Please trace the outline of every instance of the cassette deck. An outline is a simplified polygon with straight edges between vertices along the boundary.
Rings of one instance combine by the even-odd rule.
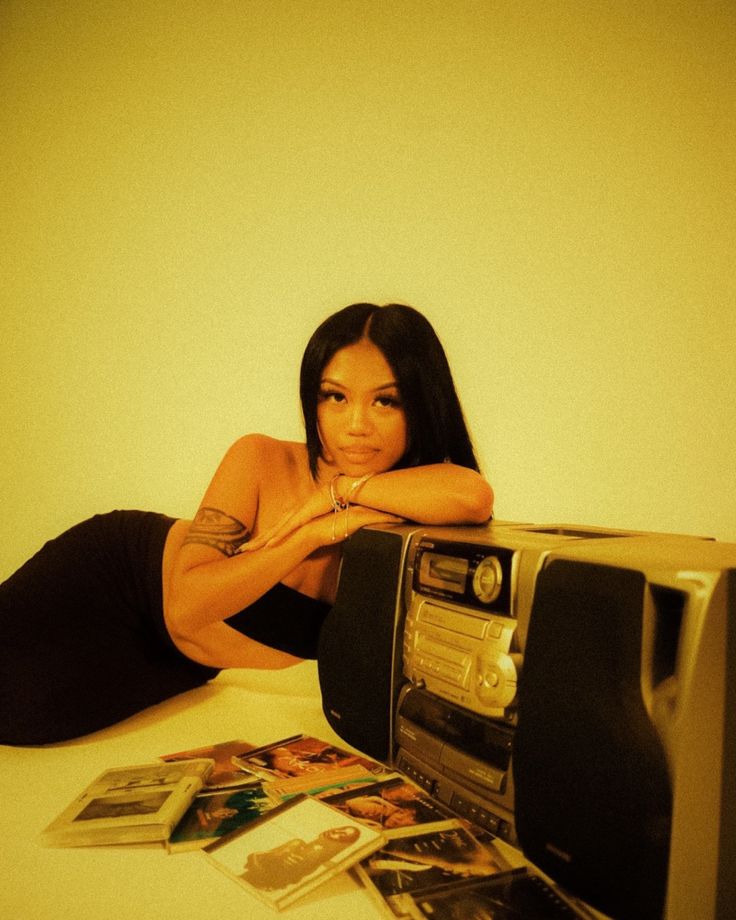
[[[543,527],[499,523],[483,528],[434,528],[417,531],[407,554],[404,594],[406,613],[402,639],[403,685],[399,691],[395,722],[395,764],[458,813],[513,844],[517,843],[514,816],[514,787],[512,765],[514,730],[517,720],[518,686],[521,676],[535,581],[546,556],[559,546],[584,539],[619,539],[630,534],[594,528]]]

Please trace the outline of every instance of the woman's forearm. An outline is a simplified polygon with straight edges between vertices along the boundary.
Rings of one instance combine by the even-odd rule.
[[[376,475],[359,486],[352,500],[356,503],[425,524],[478,524],[486,522],[492,516],[494,495],[491,486],[479,473],[468,468],[446,463],[394,470]],[[348,495],[352,481],[345,476],[345,482],[336,484],[341,496]]]
[[[240,633],[224,622],[210,624],[188,637],[179,637],[177,645],[187,656],[200,663],[212,667],[223,668],[280,669],[298,664],[302,659],[280,650],[268,646]]]

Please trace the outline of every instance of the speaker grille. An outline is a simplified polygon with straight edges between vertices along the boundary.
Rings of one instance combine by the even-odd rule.
[[[525,855],[565,887],[615,918],[660,918],[665,899],[672,802],[671,786],[663,748],[644,706],[640,687],[642,620],[645,579],[641,572],[565,560],[554,560],[538,576],[519,690],[519,718],[514,744],[515,810],[518,836]]]
[[[335,604],[325,619],[320,638],[318,657],[318,670],[325,716],[337,734],[357,749],[379,761],[388,762],[392,754],[393,717],[397,693],[395,672],[401,666],[394,659],[396,633],[404,615],[401,602],[401,574],[405,541],[401,534],[389,531],[359,530],[345,543],[340,580]],[[400,655],[401,641],[395,653]]]

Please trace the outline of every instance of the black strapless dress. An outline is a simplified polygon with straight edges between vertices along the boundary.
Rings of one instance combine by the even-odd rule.
[[[165,539],[175,519],[154,512],[116,511],[92,517],[47,543],[0,587],[0,744],[33,745],[61,742],[104,728],[175,695],[206,683],[220,672],[188,659],[173,643],[163,620],[161,568]],[[279,583],[255,603],[226,621],[236,630],[263,643],[302,658],[315,658],[320,629],[330,606]]]

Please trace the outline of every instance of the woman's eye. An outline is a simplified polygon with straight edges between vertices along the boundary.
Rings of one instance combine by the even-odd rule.
[[[400,406],[401,404],[397,397],[387,396],[381,396],[376,399],[376,403],[381,407],[388,408],[395,408]]]
[[[345,398],[344,394],[338,391],[320,391],[320,399],[323,401],[338,402],[342,402]]]

